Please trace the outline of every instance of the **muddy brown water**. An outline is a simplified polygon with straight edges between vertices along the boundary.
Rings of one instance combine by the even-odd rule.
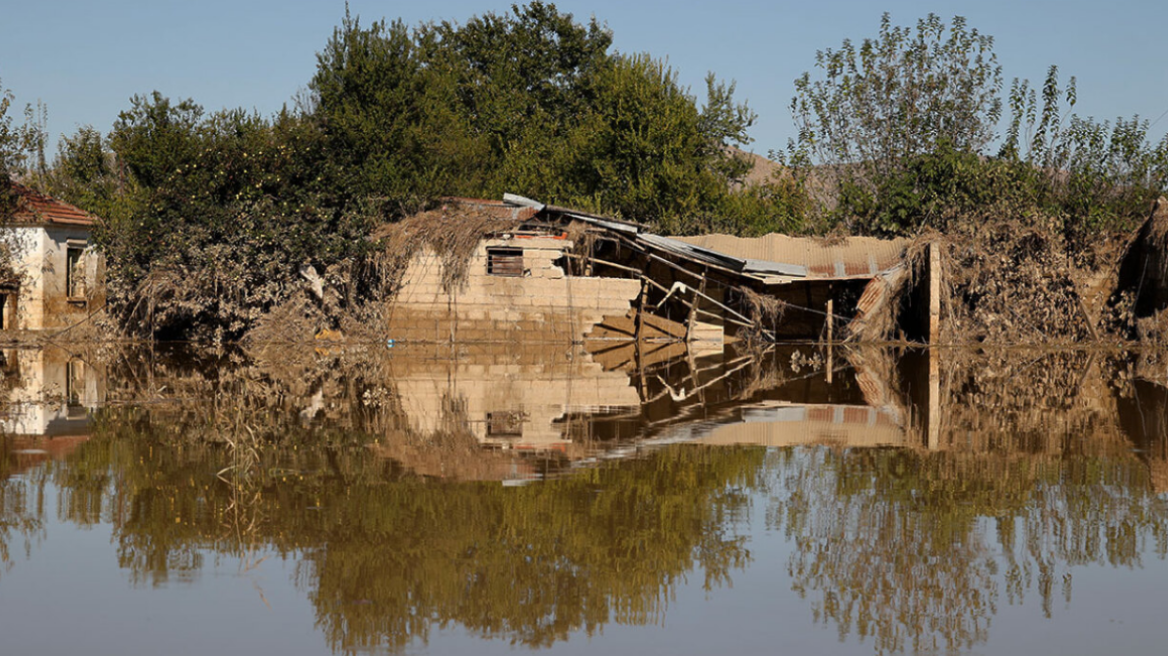
[[[460,654],[547,650],[555,653],[1080,654],[1161,652],[1168,592],[1168,363],[1156,354],[1070,350],[984,351],[779,346],[763,353],[689,352],[681,345],[647,345],[588,353],[572,348],[423,347],[209,352],[181,348],[7,350],[0,362],[0,654]]]

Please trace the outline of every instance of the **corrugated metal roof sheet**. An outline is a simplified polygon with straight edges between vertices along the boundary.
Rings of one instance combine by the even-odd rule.
[[[647,244],[657,249],[709,264],[740,272],[744,270],[747,262],[743,259],[729,256],[714,250],[680,241],[671,238],[648,234],[641,234],[637,236],[638,243]]]
[[[444,197],[440,199],[443,205],[443,211],[448,210],[451,205],[469,209],[496,219],[505,220],[527,220],[532,218],[540,211],[533,207],[519,205],[504,201],[459,197]]]
[[[565,216],[577,220],[627,234],[635,235],[641,232],[642,228],[639,224],[606,217],[603,217],[573,209],[554,206],[544,206],[547,211]]]
[[[776,234],[751,239],[719,234],[690,237],[666,237],[646,233],[644,227],[638,224],[562,207],[541,204],[532,199],[506,194],[505,202],[563,216],[622,233],[643,246],[661,252],[726,269],[769,282],[785,282],[793,278],[837,279],[842,278],[871,278],[900,264],[910,240],[901,238],[890,240],[856,237],[830,242],[824,239],[792,237]]]
[[[748,262],[743,272],[776,275],[798,275],[781,272],[786,267],[801,267],[804,271],[802,276],[813,278],[871,277],[900,264],[910,240],[902,238],[888,240],[866,237],[854,237],[831,242],[816,238],[799,238],[776,234],[771,234],[758,238],[743,238],[722,234],[712,234],[692,237],[674,237],[678,241],[713,250],[727,255],[744,259]]]
[[[29,224],[53,224],[87,226],[95,225],[96,218],[80,209],[74,206],[35,191],[17,183],[12,183],[12,187],[17,196],[17,209],[12,218],[14,223]]]

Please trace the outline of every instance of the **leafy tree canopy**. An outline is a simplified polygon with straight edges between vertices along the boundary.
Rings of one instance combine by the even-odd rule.
[[[945,230],[956,223],[976,223],[990,216],[1037,217],[1061,227],[1068,237],[1080,238],[1100,229],[1126,229],[1168,184],[1168,141],[1153,146],[1147,140],[1148,123],[1137,117],[1102,123],[1070,114],[1077,97],[1074,77],[1064,88],[1059,82],[1057,67],[1051,67],[1040,94],[1026,81],[1014,80],[1007,98],[1010,115],[1004,135],[998,132],[1003,113],[1002,72],[993,49],[994,39],[971,27],[959,15],[948,22],[931,13],[911,27],[896,26],[885,13],[876,37],[816,53],[817,76],[807,72],[797,79],[791,108],[799,133],[787,148],[790,161],[812,179],[827,225],[840,224],[852,232],[909,235],[926,226]]]

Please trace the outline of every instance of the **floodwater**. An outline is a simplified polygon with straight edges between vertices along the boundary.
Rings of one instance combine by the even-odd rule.
[[[783,346],[761,353],[687,352],[682,345],[615,348],[592,355],[573,348],[534,350],[400,346],[394,349],[221,352],[59,349],[2,351],[0,460],[0,654],[482,654],[522,652],[711,654],[1040,654],[1161,653],[1168,630],[1168,366],[1155,355],[1083,351],[972,351]]]

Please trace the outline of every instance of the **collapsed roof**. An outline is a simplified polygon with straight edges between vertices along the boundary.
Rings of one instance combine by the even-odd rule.
[[[504,194],[504,203],[511,206],[529,208],[544,216],[553,215],[578,221],[621,234],[642,248],[724,270],[766,284],[781,284],[798,280],[870,279],[890,272],[900,267],[910,240],[902,238],[889,240],[865,237],[853,237],[844,239],[802,238],[773,234],[755,238],[745,238],[722,234],[715,234],[687,237],[668,237],[652,234],[640,224],[601,216],[569,208],[545,205],[520,196]]]

